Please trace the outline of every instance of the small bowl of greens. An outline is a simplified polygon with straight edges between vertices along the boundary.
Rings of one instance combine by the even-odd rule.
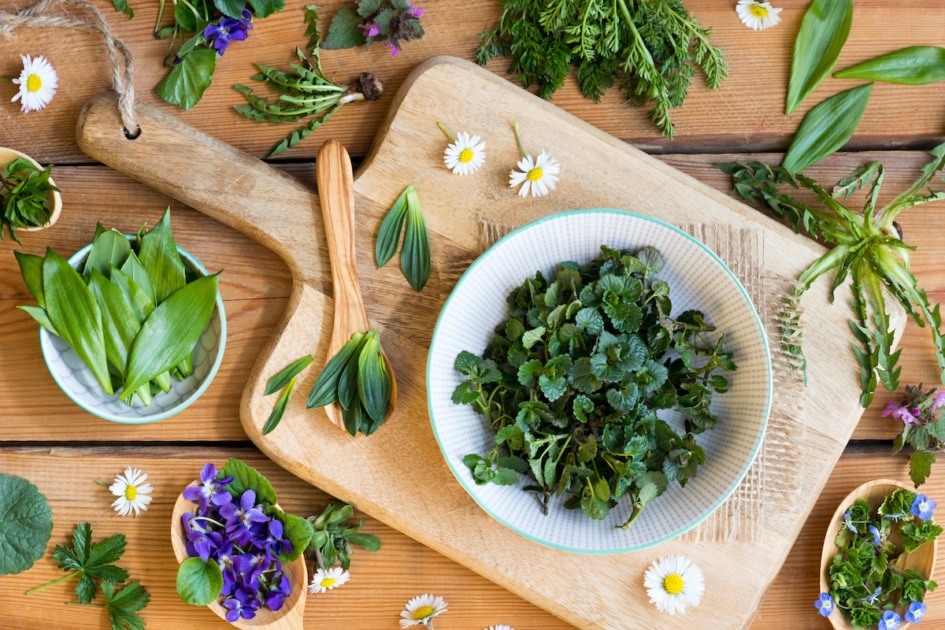
[[[209,274],[199,261],[173,241],[169,211],[155,227],[130,236],[98,226],[94,241],[65,260],[49,248],[44,257],[15,252],[23,277],[38,305],[21,307],[40,324],[40,346],[50,374],[65,394],[81,408],[104,419],[124,424],[141,424],[165,419],[187,408],[209,387],[222,361],[226,337],[225,309],[217,287],[218,274]]]
[[[12,149],[0,147],[0,238],[5,234],[17,242],[16,231],[38,231],[52,226],[58,219],[61,213],[62,204],[60,192],[51,177],[51,166],[44,168],[30,156]]]
[[[427,365],[428,406],[435,436],[456,479],[487,513],[523,536],[554,548],[587,553],[611,553],[637,550],[674,538],[701,523],[733,493],[759,451],[771,404],[772,378],[765,332],[745,288],[719,258],[703,244],[667,223],[625,211],[598,209],[559,213],[522,227],[500,240],[468,268],[446,301],[435,328]]]

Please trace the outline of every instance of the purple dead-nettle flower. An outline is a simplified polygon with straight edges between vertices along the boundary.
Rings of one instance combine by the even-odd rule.
[[[415,6],[408,1],[400,0],[383,0],[378,3],[372,1],[371,6],[374,10],[369,15],[361,12],[368,9],[363,8],[363,0],[358,0],[358,14],[365,18],[364,23],[357,25],[362,29],[367,49],[374,41],[380,41],[391,50],[392,56],[397,54],[402,47],[402,42],[423,38],[424,31],[420,23],[420,18],[424,13],[423,9]]]
[[[918,425],[919,410],[915,409],[911,409],[906,405],[901,405],[895,401],[888,401],[885,409],[882,415],[887,416],[891,415],[895,419],[901,422],[905,425]]]
[[[216,23],[211,23],[205,28],[203,35],[211,44],[218,56],[222,56],[232,41],[245,41],[248,36],[248,30],[253,28],[252,21],[252,14],[248,4],[239,19],[225,16]]]
[[[933,411],[936,411],[945,405],[945,390],[944,390],[937,393],[932,406]]]
[[[216,478],[218,473],[214,464],[208,463],[203,468],[200,475],[200,484],[186,488],[183,494],[185,499],[197,502],[201,510],[206,510],[211,502],[217,506],[232,502],[232,495],[226,490],[226,486],[232,481],[233,477],[227,477],[220,479]]]

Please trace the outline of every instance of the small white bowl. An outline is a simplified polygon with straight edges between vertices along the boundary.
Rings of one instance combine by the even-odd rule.
[[[19,228],[15,231],[31,232],[46,229],[56,223],[61,213],[62,206],[61,193],[57,190],[47,192],[47,205],[50,209],[50,217],[46,225]],[[36,167],[42,169],[42,165],[29,156],[21,152],[8,148],[0,147],[0,168],[5,168],[6,165],[15,160],[20,158],[24,158],[30,161]],[[49,183],[55,187],[54,180],[50,176]]]
[[[66,395],[76,404],[90,413],[109,421],[126,424],[142,424],[163,420],[184,410],[200,397],[209,386],[216,374],[223,359],[226,337],[226,319],[222,298],[218,292],[215,307],[208,326],[199,339],[193,353],[193,374],[184,380],[172,379],[171,391],[154,395],[150,406],[145,406],[136,396],[131,407],[119,399],[120,392],[108,396],[80,357],[65,340],[40,327],[40,343],[43,356],[52,377]],[[190,253],[177,246],[186,269],[204,277],[209,273]],[[91,244],[85,246],[67,260],[76,269],[83,263],[91,248]]]
[[[596,554],[636,551],[676,537],[701,523],[730,496],[747,472],[760,447],[771,405],[772,379],[768,346],[762,324],[743,286],[721,260],[703,244],[673,226],[653,218],[621,210],[595,209],[557,213],[518,229],[496,243],[467,269],[446,301],[434,331],[427,364],[427,396],[432,426],[446,461],[458,481],[485,511],[503,524],[534,542],[568,551]],[[544,516],[535,497],[521,489],[529,483],[523,479],[517,486],[477,485],[462,458],[469,453],[486,454],[494,446],[494,434],[485,418],[468,405],[455,405],[450,397],[463,378],[453,367],[457,356],[463,349],[481,356],[494,334],[495,327],[508,319],[506,296],[539,270],[549,279],[561,261],[586,263],[600,256],[600,245],[631,251],[648,245],[658,248],[666,264],[657,277],[670,283],[673,315],[692,308],[704,311],[707,321],[726,334],[726,350],[732,353],[738,370],[727,374],[731,390],[714,398],[712,410],[721,420],[714,429],[697,436],[705,450],[706,462],[684,488],[675,483],[649,504],[628,530],[617,528],[630,516],[626,499],[602,521],[592,520],[580,510],[564,509],[561,499],[551,499],[548,515]]]

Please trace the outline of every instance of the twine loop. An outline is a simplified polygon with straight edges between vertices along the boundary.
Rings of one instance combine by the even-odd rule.
[[[118,105],[126,137],[135,138],[140,132],[140,128],[136,122],[134,114],[134,91],[133,82],[134,64],[132,55],[122,42],[115,37],[101,12],[87,0],[43,0],[27,8],[10,13],[0,12],[0,38],[10,38],[16,28],[32,28],[55,27],[81,29],[99,34],[103,39],[112,71],[112,80],[113,88],[118,95]],[[74,15],[72,11],[85,12],[85,16]]]

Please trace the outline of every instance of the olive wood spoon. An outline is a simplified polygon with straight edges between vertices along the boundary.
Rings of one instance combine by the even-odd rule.
[[[358,278],[355,232],[354,192],[352,167],[349,154],[341,143],[335,140],[329,140],[320,147],[316,157],[316,180],[328,248],[331,270],[334,310],[332,331],[326,357],[326,362],[336,355],[355,332],[367,332],[372,328],[364,306]],[[391,380],[391,390],[386,421],[393,411],[397,397],[396,379],[390,362],[383,348],[381,353]],[[345,431],[341,405],[336,401],[324,408],[329,419],[338,427]]]

